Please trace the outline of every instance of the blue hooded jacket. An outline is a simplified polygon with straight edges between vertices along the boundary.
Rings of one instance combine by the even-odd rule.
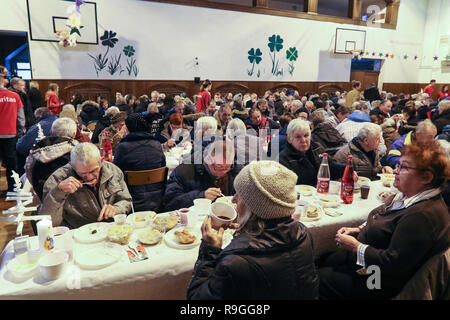
[[[25,135],[20,138],[16,144],[17,153],[23,156],[27,156],[34,145],[38,136],[39,129],[38,128],[38,124],[40,124],[42,129],[45,136],[49,136],[53,122],[59,117],[49,114],[43,116],[40,121],[29,128]]]
[[[370,116],[366,113],[362,111],[358,110],[357,110],[353,112],[347,117],[350,120],[357,122],[371,122]]]

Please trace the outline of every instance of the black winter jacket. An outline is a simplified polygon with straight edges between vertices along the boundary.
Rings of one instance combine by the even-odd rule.
[[[83,102],[82,112],[81,110],[80,116],[82,120],[84,125],[88,125],[90,122],[95,121],[99,121],[102,117],[100,111],[96,106],[89,104],[84,104]]]
[[[123,137],[117,148],[114,157],[114,163],[125,173],[126,170],[134,171],[156,169],[166,166],[166,160],[160,143],[148,132],[133,132]],[[138,186],[128,186],[131,195],[133,199],[133,206],[135,211],[160,211],[160,205],[165,189],[165,183],[162,182],[154,184]]]
[[[333,127],[331,123],[323,122],[318,125],[311,133],[311,139],[316,143],[322,146],[328,153],[334,149],[332,153],[333,155],[337,150],[338,148],[343,146],[347,143],[346,139],[341,136],[339,132]]]
[[[96,144],[99,143],[99,136],[102,131],[107,128],[111,125],[110,117],[106,115],[105,115],[97,122],[91,138],[92,143]]]
[[[206,167],[206,164],[188,164],[184,163],[175,168],[171,175],[164,196],[165,211],[169,211],[184,208],[188,208],[192,206],[195,199],[205,197],[205,191],[209,188],[218,187],[217,182],[218,179],[210,174]],[[235,192],[233,184],[234,180],[238,173],[240,166],[235,166],[228,174],[228,192],[223,192],[225,196],[229,196],[234,195]]]
[[[201,243],[198,260],[195,265],[193,276],[187,292],[187,299],[210,299],[271,300],[286,299],[309,300],[318,298],[318,278],[314,264],[313,248],[312,239],[307,229],[304,225],[289,218],[275,220],[265,229],[261,235],[253,236],[245,233],[235,237],[229,245],[222,250],[205,242]]]
[[[326,151],[321,146],[312,141],[309,150],[304,154],[298,151],[288,142],[285,150],[280,155],[279,162],[287,168],[294,172],[298,176],[297,185],[302,184],[316,186],[317,182],[317,176],[321,161],[320,155]],[[336,180],[341,178],[345,169],[345,165],[339,164],[329,158],[329,164],[331,180]]]

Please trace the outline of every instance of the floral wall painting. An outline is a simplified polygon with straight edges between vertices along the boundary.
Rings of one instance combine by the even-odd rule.
[[[261,55],[262,57],[262,53],[258,47],[255,52],[255,48],[251,48],[248,52],[248,58],[250,62],[251,64],[252,62],[252,68],[251,70],[247,70],[248,75],[251,76],[254,74],[254,71],[255,63],[258,64],[262,61]],[[260,77],[260,70],[258,70],[257,76]]]
[[[100,38],[102,47],[106,47],[106,51],[94,55],[87,53],[92,60],[97,76],[98,77],[103,73],[109,74],[110,76],[127,75],[131,77],[137,77],[139,70],[136,57],[135,56],[136,51],[134,47],[128,43],[124,46],[118,44],[122,42],[117,38],[117,33],[111,30],[105,30],[103,35]]]
[[[299,53],[296,47],[288,47],[286,51],[286,56],[284,57],[282,53],[284,40],[280,35],[274,34],[268,38],[267,46],[269,49],[268,54],[270,58],[271,63],[271,67],[270,72],[273,76],[278,77],[283,77],[284,74],[294,75],[295,63],[299,57]],[[247,75],[251,77],[255,74],[255,65],[259,65],[263,58],[263,53],[260,48],[251,48],[248,52],[248,59],[252,65],[251,69],[247,69]],[[265,73],[266,68],[258,68],[256,75],[259,79],[261,73]],[[284,64],[285,66],[287,61],[287,67],[285,71]]]
[[[276,59],[276,53],[280,51],[283,47],[283,39],[278,35],[273,34],[268,40],[269,40],[268,46],[270,50],[273,54],[273,56],[269,54],[270,57],[272,61],[272,71],[271,71],[273,75],[280,75],[281,71],[281,76],[282,74],[282,70],[280,71],[279,68],[279,59]]]
[[[290,48],[286,51],[286,59],[290,61],[292,63],[288,65],[290,74],[293,75],[294,69],[295,69],[294,65],[294,61],[296,61],[298,57],[298,52],[296,48],[294,47]]]

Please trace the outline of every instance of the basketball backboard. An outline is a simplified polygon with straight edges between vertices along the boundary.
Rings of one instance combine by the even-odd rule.
[[[347,54],[351,51],[357,50],[361,52],[365,52],[365,47],[366,31],[350,29],[337,28],[336,31],[335,42],[335,46],[334,53],[341,54]]]
[[[36,41],[60,42],[56,34],[56,30],[66,29],[67,19],[69,15],[68,10],[69,6],[74,6],[76,2],[56,0],[27,0],[27,6],[29,23],[30,39]],[[97,13],[96,2],[85,1],[80,7],[81,19],[81,23],[82,27],[80,31],[81,35],[76,43],[87,44],[98,44]]]

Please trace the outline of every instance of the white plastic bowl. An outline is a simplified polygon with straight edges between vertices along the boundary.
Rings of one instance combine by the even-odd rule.
[[[50,252],[39,259],[39,266],[43,276],[47,281],[52,281],[58,279],[62,275],[65,270],[68,261],[69,255],[65,252]]]
[[[38,272],[38,264],[35,258],[29,255],[28,252],[17,256],[7,264],[7,270],[16,278],[23,279],[31,277]]]

